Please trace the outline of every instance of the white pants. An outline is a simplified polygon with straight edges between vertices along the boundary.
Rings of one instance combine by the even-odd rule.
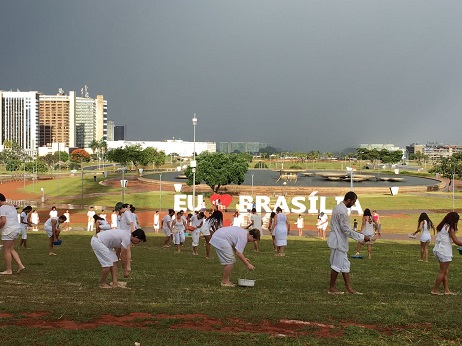
[[[195,230],[191,232],[192,241],[192,245],[193,247],[197,247],[199,245],[200,233],[200,229],[195,229]]]

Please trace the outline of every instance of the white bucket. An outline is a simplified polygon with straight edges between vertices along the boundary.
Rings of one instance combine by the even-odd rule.
[[[238,279],[238,284],[239,286],[248,287],[254,287],[255,283],[256,280],[244,279]]]

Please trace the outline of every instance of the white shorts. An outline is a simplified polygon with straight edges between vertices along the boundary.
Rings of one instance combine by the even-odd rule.
[[[20,232],[21,236],[21,239],[26,240],[27,240],[27,227],[23,227],[22,225]]]
[[[439,262],[443,263],[448,262],[452,262],[452,256],[446,256],[437,251],[433,251],[434,256],[436,257]]]
[[[51,238],[53,235],[52,228],[45,228],[45,230],[49,238]]]
[[[172,234],[171,230],[168,228],[167,229],[163,228],[164,234],[168,237],[170,237]]]
[[[193,247],[195,247],[199,245],[200,233],[200,229],[195,229],[195,230],[191,232],[192,244]]]
[[[92,237],[91,242],[91,246],[98,260],[103,268],[109,267],[113,266],[115,262],[119,262],[116,254],[112,249],[110,249],[103,244],[98,238],[94,237]]]
[[[345,273],[349,273],[350,271],[350,263],[348,259],[347,253],[336,249],[331,249],[331,254],[330,259],[331,269],[337,272]]]
[[[1,240],[4,241],[16,240],[20,233],[20,231],[18,228],[17,230],[13,231],[8,234],[4,235],[2,233]]]
[[[179,245],[185,242],[185,238],[184,231],[178,231],[178,232],[173,234],[173,241],[174,245]]]
[[[212,245],[215,249],[219,260],[222,265],[227,265],[232,264],[236,262],[234,251],[232,247],[227,241],[219,239],[215,239]]]
[[[208,227],[203,227],[205,228],[201,228],[200,232],[201,232],[203,236],[209,236],[211,235],[210,230],[210,228]]]

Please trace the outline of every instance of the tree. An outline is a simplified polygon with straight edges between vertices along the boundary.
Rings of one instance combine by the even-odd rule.
[[[59,161],[63,162],[67,162],[69,160],[69,156],[68,152],[64,151],[57,151],[53,153],[53,158],[54,162],[59,162]]]
[[[439,160],[429,171],[429,173],[437,173],[443,176],[443,177],[451,179],[453,174],[457,180],[462,178],[462,153],[457,153],[449,157],[444,157]]]
[[[164,151],[158,151],[154,148],[148,147],[143,150],[140,145],[134,145],[132,146],[127,146],[123,148],[118,148],[110,150],[107,154],[108,160],[118,163],[124,166],[131,162],[138,171],[138,166],[147,166],[153,164],[157,167],[165,163],[166,156]]]
[[[90,160],[90,154],[86,151],[83,149],[75,149],[70,155],[70,160],[75,163],[85,162],[89,162]]]
[[[47,163],[43,160],[42,159],[38,159],[30,162],[27,162],[25,165],[25,169],[26,171],[31,173],[36,171],[42,173],[44,173],[48,171],[48,167]]]
[[[203,182],[209,186],[216,194],[222,186],[235,183],[239,185],[244,182],[249,163],[246,156],[238,154],[214,153],[204,152],[196,157],[197,164],[196,173],[196,184]],[[187,184],[191,186],[193,183],[193,173],[190,165],[184,172],[188,179]]]
[[[412,154],[411,153],[409,159],[417,162],[420,167],[422,163],[422,161],[428,160],[428,155],[426,155],[423,153],[419,151]]]

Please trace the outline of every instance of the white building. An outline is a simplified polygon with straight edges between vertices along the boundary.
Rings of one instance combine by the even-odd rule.
[[[39,143],[39,93],[35,91],[24,92],[0,91],[0,115],[1,113],[0,122],[1,133],[0,136],[0,145],[2,150],[6,141],[15,141],[29,156],[34,156]]]
[[[140,145],[143,150],[148,147],[152,147],[159,151],[164,151],[167,156],[173,153],[177,154],[182,157],[192,157],[194,149],[194,142],[189,142],[181,140],[169,140],[165,141],[108,141],[107,144],[108,150],[119,148],[123,148],[129,146]],[[195,142],[195,149],[197,155],[203,152],[209,152],[213,153],[216,152],[216,142]]]

